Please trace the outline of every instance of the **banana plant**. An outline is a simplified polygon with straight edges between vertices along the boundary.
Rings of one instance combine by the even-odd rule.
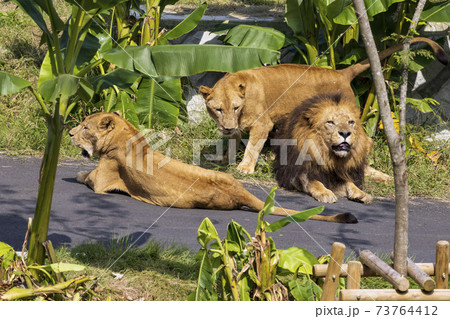
[[[167,45],[169,41],[193,29],[203,15],[207,5],[203,5],[168,33],[154,32],[153,45],[120,47],[115,46],[110,34],[103,32],[99,26],[103,26],[105,21],[101,15],[123,4],[126,0],[66,1],[71,5],[72,13],[69,19],[64,23],[54,9],[51,0],[14,0],[23,11],[30,16],[42,31],[42,43],[47,44],[48,52],[42,65],[37,87],[26,80],[0,71],[0,94],[13,94],[24,88],[29,88],[41,107],[48,126],[47,142],[40,174],[40,182],[29,247],[29,262],[42,265],[45,259],[42,244],[47,237],[53,191],[60,146],[64,125],[70,113],[80,106],[100,104],[104,110],[110,111],[121,107],[137,127],[141,120],[137,116],[142,114],[151,125],[159,109],[169,114],[159,117],[173,123],[177,120],[180,102],[182,98],[179,77],[211,70],[231,72],[278,62],[279,52],[275,50],[246,47],[220,46],[198,46]],[[144,27],[139,32],[141,40],[148,42],[145,33],[149,30]],[[174,0],[158,2],[161,8]],[[100,95],[108,90],[113,90],[114,94]],[[140,101],[134,103],[136,95]]]
[[[258,300],[287,300],[292,297],[298,300],[316,300],[321,294],[321,288],[310,279],[313,264],[322,263],[304,248],[292,247],[285,250],[278,250],[272,237],[267,237],[267,233],[278,231],[292,222],[299,223],[323,211],[324,207],[313,208],[281,219],[271,224],[264,220],[265,216],[273,212],[275,199],[275,188],[273,188],[267,198],[263,210],[258,213],[257,227],[253,238],[240,224],[233,221],[228,225],[226,238],[221,240],[216,229],[209,219],[205,217],[198,230],[197,240],[202,247],[197,254],[200,265],[196,290],[188,296],[189,300],[239,300],[243,301]],[[287,283],[291,291],[278,279],[279,274],[292,279]]]
[[[108,101],[106,110],[120,109],[127,119],[137,126],[144,128],[151,128],[157,123],[172,127],[176,126],[180,112],[185,103],[182,94],[181,78],[206,71],[236,72],[240,70],[261,66],[265,64],[278,64],[279,55],[278,51],[284,43],[284,35],[275,29],[247,26],[238,26],[230,31],[230,35],[224,42],[233,46],[187,45],[171,45],[170,41],[180,37],[195,28],[200,21],[207,7],[206,3],[201,5],[170,31],[158,30],[160,15],[167,1],[146,1],[146,10],[134,7],[134,10],[139,12],[140,16],[129,29],[129,35],[121,33],[121,37],[116,41],[121,45],[113,45],[113,50],[102,56],[109,64],[114,66],[114,71],[129,74],[140,74],[137,80],[132,86],[129,82],[127,87],[120,90],[116,86],[102,92],[106,96],[97,103]],[[123,19],[117,19],[119,13],[115,13],[118,30],[125,30]],[[259,41],[259,46],[254,40],[255,36],[265,41]],[[130,0],[119,6],[129,6]],[[122,103],[125,97],[128,103]],[[104,74],[105,79],[110,75]],[[154,9],[159,5],[160,9]],[[127,11],[123,9],[117,12]]]
[[[86,71],[78,68],[77,62],[82,53],[82,47],[88,35],[89,28],[94,20],[102,13],[124,0],[86,1],[66,1],[71,4],[72,14],[68,21],[64,24],[54,8],[51,0],[34,1],[30,0],[13,0],[26,14],[30,16],[42,31],[42,42],[46,44],[48,49],[47,59],[49,63],[49,68],[44,76],[40,79],[37,89],[27,81],[5,73],[0,73],[0,85],[2,89],[1,94],[11,94],[27,86],[32,91],[42,109],[48,127],[47,142],[41,166],[38,195],[30,235],[28,257],[28,265],[44,264],[45,254],[43,244],[47,238],[54,184],[64,124],[72,109],[80,102],[89,101],[94,93],[92,85],[85,78]]]

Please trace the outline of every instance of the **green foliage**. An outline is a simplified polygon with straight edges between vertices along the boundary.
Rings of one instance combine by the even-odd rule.
[[[441,141],[433,140],[430,136],[430,131],[435,131],[436,127],[421,128],[414,125],[407,125],[406,130],[410,137],[404,141],[408,144],[405,154],[407,167],[408,185],[408,192],[410,196],[421,196],[443,200],[448,200],[448,195],[450,187],[450,179],[448,167],[450,156],[450,145],[447,140]],[[369,157],[369,165],[392,176],[392,167],[390,153],[384,135],[379,132],[375,135],[373,149]],[[365,190],[375,196],[388,197],[394,197],[394,183],[382,184],[373,182],[369,178],[365,183]]]
[[[450,22],[450,3],[447,1],[441,1],[443,2],[433,4],[427,3],[427,4],[424,11],[422,12],[421,16],[421,20],[423,20],[429,22],[439,22],[448,23],[449,20]]]
[[[69,272],[74,272],[78,273],[84,271],[85,267],[81,265],[64,263],[55,263],[39,266],[27,265],[23,258],[18,257],[12,247],[0,241],[0,299],[3,300],[42,300],[43,296],[47,298],[62,300],[81,300],[80,293],[83,294],[87,292],[83,284],[95,278],[82,275],[70,280],[65,280],[63,274]],[[34,276],[35,271],[39,274],[40,279]],[[22,287],[27,285],[27,289]]]
[[[176,127],[185,108],[185,101],[182,94],[182,81],[187,82],[181,78],[206,71],[234,72],[267,64],[274,64],[278,63],[280,45],[273,49],[255,47],[248,43],[241,43],[239,47],[212,46],[206,45],[171,45],[169,41],[176,39],[191,31],[197,26],[207,7],[206,3],[201,5],[170,31],[160,31],[160,18],[165,5],[176,1],[165,1],[154,0],[146,2],[146,8],[142,9],[133,1],[125,1],[114,8],[110,26],[105,26],[103,30],[109,29],[111,32],[99,31],[95,34],[101,46],[111,50],[100,50],[97,59],[101,57],[100,74],[89,81],[94,86],[96,95],[84,113],[89,113],[95,109],[108,111],[121,110],[125,118],[140,128],[153,128],[157,126]],[[139,14],[139,19],[130,19],[133,10]]]
[[[28,81],[8,73],[2,72],[0,72],[0,95],[4,95],[16,93],[24,88],[28,87],[32,84]]]
[[[321,288],[310,278],[313,264],[321,263],[312,254],[302,248],[294,247],[284,250],[276,249],[274,240],[270,237],[266,237],[266,233],[276,231],[292,222],[301,222],[321,212],[323,207],[292,215],[272,224],[266,222],[263,217],[273,212],[275,187],[273,188],[265,202],[264,208],[258,215],[258,221],[254,238],[241,225],[233,221],[228,226],[226,238],[221,240],[213,224],[208,218],[204,219],[199,228],[197,239],[202,247],[197,254],[197,258],[200,262],[200,266],[196,289],[187,299],[192,300],[286,300],[290,299],[303,300],[317,300],[321,294]],[[287,280],[288,289],[281,278]]]
[[[285,40],[285,35],[281,32],[272,28],[263,27],[259,26],[247,25],[238,25],[230,30],[224,37],[223,41],[234,46],[238,46],[259,48],[273,50],[280,50],[284,46]]]
[[[83,78],[75,75],[80,67],[76,67],[84,41],[88,33],[89,28],[94,18],[104,11],[109,9],[120,1],[80,2],[81,8],[76,4],[71,5],[72,15],[67,24],[63,22],[54,8],[50,0],[40,1],[16,0],[16,4],[30,17],[43,32],[42,42],[47,44],[49,68],[45,69],[45,74],[41,78],[37,91],[24,80],[9,81],[8,89],[1,93],[10,93],[18,90],[25,86],[29,86],[36,99],[41,107],[48,126],[47,144],[43,159],[37,203],[30,236],[29,259],[30,265],[37,264],[41,266],[44,262],[44,250],[42,244],[47,238],[50,211],[56,171],[64,123],[74,106],[81,101],[85,102],[91,100],[93,93],[92,86]],[[2,84],[6,83],[5,78],[12,78],[2,73]],[[37,268],[32,271],[37,275]],[[87,16],[84,10],[89,11]]]
[[[336,0],[332,1],[320,0],[286,0],[286,21],[294,33],[294,38],[288,40],[297,50],[299,54],[298,62],[336,69],[350,65],[360,61],[366,57],[365,53],[358,43],[359,29],[352,0]],[[376,43],[380,44],[378,49],[382,50],[396,42],[405,38],[402,34],[408,34],[408,26],[415,9],[415,2],[402,0],[364,0]],[[361,119],[367,134],[373,138],[377,130],[379,119],[378,105],[373,84],[364,80],[354,80],[354,85],[357,102],[362,111]],[[394,83],[401,83],[396,69],[402,65],[402,58],[410,59],[410,71],[416,72],[431,62],[429,50],[420,49],[415,54],[411,53],[407,55],[399,53],[389,58],[385,68],[384,76],[389,82],[392,87],[399,87]],[[419,26],[424,22],[439,21],[448,21],[450,5],[446,1],[439,3],[429,3],[422,14]],[[391,91],[392,104],[395,105],[396,89]],[[429,111],[429,108],[424,108],[426,101],[415,109]],[[415,102],[412,106],[418,106]],[[393,111],[397,111],[394,106]]]

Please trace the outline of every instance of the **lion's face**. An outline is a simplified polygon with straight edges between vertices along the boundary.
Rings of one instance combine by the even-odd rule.
[[[323,105],[317,108],[318,113],[313,115],[313,125],[315,130],[329,149],[338,157],[343,158],[348,157],[354,144],[358,142],[358,137],[359,133],[358,128],[360,127],[359,118],[355,107],[353,106],[342,105],[342,102],[339,106],[335,105]]]
[[[218,86],[213,89],[203,86],[200,87],[200,91],[204,98],[206,103],[207,111],[215,121],[221,134],[225,136],[230,136],[239,132],[239,120],[245,101],[245,88],[244,84],[239,84],[227,83],[227,85]]]
[[[112,113],[97,113],[89,116],[81,123],[76,127],[70,130],[69,134],[74,145],[82,149],[82,155],[88,158],[94,155],[99,155],[99,152],[104,144],[106,136],[113,130],[116,125],[116,118],[120,117]]]

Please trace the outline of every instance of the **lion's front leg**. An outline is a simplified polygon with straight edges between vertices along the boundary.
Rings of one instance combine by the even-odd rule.
[[[228,146],[226,151],[222,160],[222,164],[225,164],[232,165],[236,163],[236,153],[239,148],[241,140],[241,136],[240,132],[228,137]]]
[[[251,129],[248,143],[245,150],[244,157],[240,164],[238,165],[237,170],[245,174],[250,174],[254,173],[255,167],[260,153],[267,139],[269,134],[273,127],[273,123],[272,122],[266,123],[256,126]]]
[[[78,173],[76,178],[79,183],[85,184],[95,191],[96,191],[97,193],[96,188],[99,189],[96,186],[97,183],[95,182],[97,174],[97,169],[92,170],[94,171],[81,171]]]
[[[97,168],[90,172],[86,171],[82,171],[77,174],[77,181],[87,185],[97,193],[106,193],[112,191],[119,191],[128,192],[128,191],[124,183],[119,174],[116,170],[106,168],[101,170],[100,165]]]
[[[86,184],[86,179],[87,177],[90,173],[90,171],[80,171],[77,175],[76,179],[78,183]]]
[[[345,189],[347,194],[347,198],[361,202],[367,204],[371,203],[373,201],[373,197],[369,194],[366,193],[357,187],[354,183],[348,181],[345,185]]]

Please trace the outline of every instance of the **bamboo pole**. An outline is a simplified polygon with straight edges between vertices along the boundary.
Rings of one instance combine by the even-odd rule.
[[[324,281],[323,290],[321,301],[335,301],[335,295],[339,281],[339,275],[343,260],[345,250],[345,246],[343,243],[335,242],[332,246],[331,255],[331,259],[327,270],[327,274]]]
[[[430,276],[435,276],[435,263],[416,263],[415,265],[419,268],[426,274]],[[328,264],[314,264],[313,267],[313,277],[325,277],[327,272]],[[377,273],[365,265],[362,265],[362,270],[361,277],[376,277]],[[349,270],[347,264],[342,264],[339,276],[342,277],[347,277]],[[450,275],[450,264],[448,264],[448,270],[447,275]],[[389,267],[393,268],[393,264],[388,264]]]
[[[348,274],[347,285],[347,289],[360,289],[360,284],[362,269],[362,265],[360,262],[356,261],[350,261],[348,264]]]
[[[397,272],[371,252],[369,250],[365,250],[360,253],[360,259],[369,267],[373,269],[380,275],[390,283],[394,286],[394,288],[400,291],[407,291],[409,288],[409,283],[408,279],[404,277]]]
[[[439,241],[436,245],[436,288],[439,289],[448,289],[448,282],[449,266],[450,268],[449,261],[449,241]]]
[[[431,292],[425,292],[420,289],[411,289],[406,292],[399,292],[393,289],[344,289],[346,290],[341,290],[339,300],[342,301],[450,301],[450,289],[436,289]]]

